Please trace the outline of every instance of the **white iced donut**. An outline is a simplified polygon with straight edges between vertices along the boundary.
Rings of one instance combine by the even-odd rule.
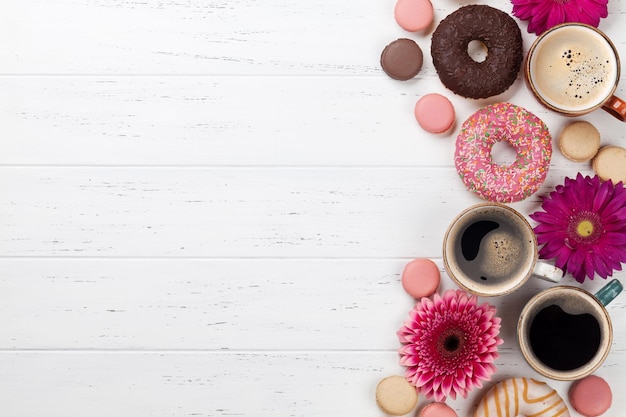
[[[545,383],[528,378],[511,378],[502,381],[491,388],[481,400],[475,412],[473,417],[516,416],[571,417],[567,406],[555,390]]]

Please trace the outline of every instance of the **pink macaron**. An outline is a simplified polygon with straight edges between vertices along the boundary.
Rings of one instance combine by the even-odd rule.
[[[417,32],[425,29],[430,26],[434,18],[434,12],[432,4],[430,0],[397,0],[394,10],[394,16],[397,23],[404,29],[410,32]]]
[[[430,404],[423,408],[418,417],[458,417],[457,412],[445,403],[435,402]]]
[[[414,109],[414,116],[419,124],[425,131],[436,134],[443,133],[449,130],[453,125],[455,121],[455,111],[453,106],[449,99],[442,95],[436,93],[433,93],[422,96],[417,102]]]
[[[401,278],[402,286],[407,293],[417,299],[424,297],[428,297],[435,293],[440,283],[440,273],[439,269],[435,263],[429,259],[421,258],[410,261],[404,268]]]
[[[587,417],[596,417],[601,415],[607,411],[611,406],[612,402],[612,393],[610,387],[606,381],[602,378],[594,375],[590,375],[574,383],[570,389],[569,396],[572,407],[579,413]]]

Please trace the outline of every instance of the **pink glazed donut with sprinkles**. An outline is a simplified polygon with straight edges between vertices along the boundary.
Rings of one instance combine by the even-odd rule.
[[[537,191],[546,178],[552,154],[552,139],[547,127],[543,121],[523,108],[509,103],[497,103],[486,107],[476,112],[464,122],[456,141],[455,162],[456,169],[467,188],[486,200],[502,203],[509,203],[523,200]],[[501,141],[507,141],[517,153],[517,159],[509,166],[499,165],[493,161],[491,153],[494,144]]]

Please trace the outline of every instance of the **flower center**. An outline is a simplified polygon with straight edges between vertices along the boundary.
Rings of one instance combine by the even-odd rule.
[[[582,220],[578,225],[576,229],[577,232],[579,236],[584,237],[582,238],[588,237],[593,234],[594,228],[594,226],[592,222],[588,220]]]
[[[573,247],[577,244],[595,244],[604,231],[601,222],[600,217],[597,213],[589,211],[583,211],[572,216],[570,219],[567,230],[568,239],[566,240],[566,244],[571,247]]]
[[[457,355],[462,349],[465,343],[465,335],[461,330],[453,328],[449,328],[444,331],[440,336],[437,343],[437,351],[441,354],[446,357],[453,357]]]

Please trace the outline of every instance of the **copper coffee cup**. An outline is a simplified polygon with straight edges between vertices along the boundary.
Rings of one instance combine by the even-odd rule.
[[[525,79],[532,93],[541,104],[550,109],[566,116],[580,116],[601,108],[622,121],[626,121],[626,102],[614,95],[620,78],[620,59],[616,48],[606,34],[591,26],[580,23],[565,23],[551,28],[538,37],[529,50],[525,64]]]

